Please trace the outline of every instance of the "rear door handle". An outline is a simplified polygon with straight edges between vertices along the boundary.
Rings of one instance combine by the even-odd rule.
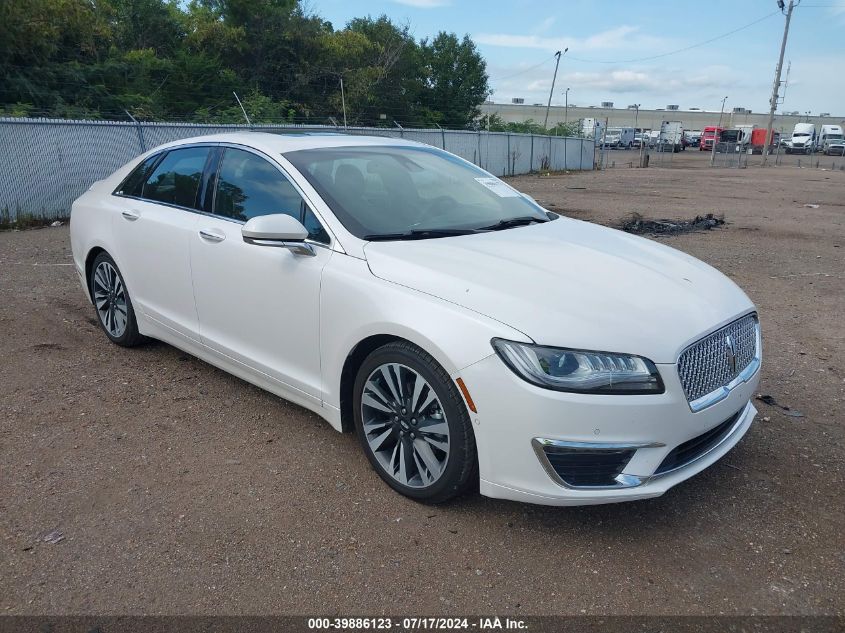
[[[215,243],[222,242],[226,236],[222,232],[217,229],[201,229],[199,232],[200,237],[205,240],[209,242]]]
[[[140,213],[136,211],[132,210],[125,210],[121,212],[124,218],[130,221],[134,221],[140,218]]]

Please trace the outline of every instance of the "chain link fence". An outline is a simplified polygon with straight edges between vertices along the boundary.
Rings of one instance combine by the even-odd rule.
[[[732,142],[717,142],[711,153],[710,167],[737,168],[747,168],[750,151],[747,144]]]
[[[105,177],[136,156],[156,146],[183,138],[246,130],[284,133],[329,132],[402,138],[435,146],[455,154],[498,176],[526,174],[537,171],[590,170],[594,165],[594,142],[590,139],[479,131],[383,128],[348,128],[277,125],[257,125],[251,126],[172,123],[141,123],[39,119],[0,118],[0,214],[13,222],[20,216],[42,219],[68,216],[72,202],[94,182]]]

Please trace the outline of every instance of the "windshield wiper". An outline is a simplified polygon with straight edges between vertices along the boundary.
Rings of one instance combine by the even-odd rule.
[[[415,229],[404,232],[364,235],[362,239],[369,241],[382,241],[403,240],[424,239],[442,237],[466,235],[476,233],[476,229]]]
[[[536,222],[541,223],[549,221],[548,219],[544,219],[533,216],[524,216],[507,219],[504,219],[490,226],[483,227],[478,230],[498,230],[515,227],[528,225]]]

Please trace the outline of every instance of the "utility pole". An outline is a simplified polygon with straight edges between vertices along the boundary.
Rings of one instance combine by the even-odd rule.
[[[635,123],[634,128],[635,134],[637,133],[638,117],[638,111],[641,104],[634,104],[635,106]]]
[[[725,96],[722,101],[722,103],[720,113],[720,117],[718,127],[721,127],[724,110],[725,103],[728,97],[729,96]]]
[[[547,125],[548,121],[550,106],[553,94],[556,77],[561,57],[568,51],[568,47],[562,52],[558,50],[555,54],[556,60],[556,64],[552,84],[548,101],[546,113],[544,123],[544,130],[547,129]]]
[[[766,131],[766,137],[764,143],[762,166],[766,165],[769,152],[770,140],[772,133],[774,117],[778,101],[778,94],[783,63],[788,34],[791,18],[795,3],[795,0],[789,0],[786,16],[783,36],[778,63],[776,69],[771,100],[770,101],[770,111]],[[778,0],[778,5],[783,11],[784,5],[783,0]]]

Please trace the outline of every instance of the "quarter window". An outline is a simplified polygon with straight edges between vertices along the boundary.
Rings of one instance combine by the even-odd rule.
[[[273,214],[284,214],[292,216],[304,224],[309,233],[309,239],[328,244],[329,236],[291,182],[270,162],[250,152],[228,148],[224,152],[217,180],[213,211],[215,215],[245,222],[254,217]]]
[[[153,167],[162,154],[155,154],[144,161],[125,179],[117,193],[128,196],[141,197],[143,186]]]
[[[144,183],[141,196],[152,201],[167,203],[190,208],[197,208],[197,194],[203,171],[210,150],[205,146],[171,150],[158,165]]]

